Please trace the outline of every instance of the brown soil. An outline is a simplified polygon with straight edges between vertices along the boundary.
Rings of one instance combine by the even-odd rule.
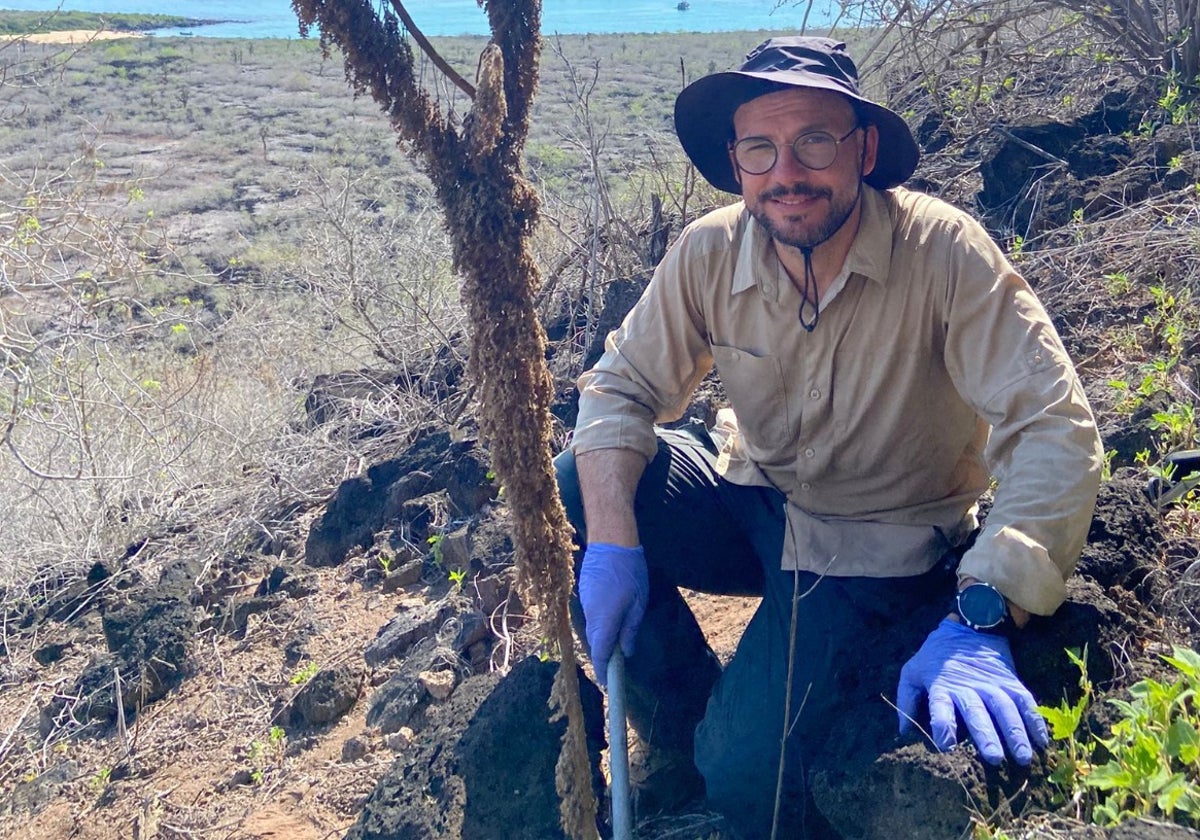
[[[47,764],[69,762],[74,771],[51,794],[53,799],[45,808],[11,809],[0,823],[6,837],[34,840],[74,837],[86,840],[185,835],[188,830],[221,828],[229,838],[291,838],[305,840],[341,835],[356,818],[358,808],[390,761],[390,752],[365,724],[366,705],[360,704],[319,739],[271,745],[270,727],[287,723],[280,707],[299,689],[290,682],[301,666],[284,663],[285,643],[303,637],[307,659],[327,667],[343,661],[361,662],[361,650],[409,595],[381,595],[348,578],[346,569],[318,570],[316,584],[324,595],[253,617],[243,639],[204,630],[194,639],[194,673],[163,702],[148,707],[129,728],[127,741],[114,736],[60,742],[49,750]],[[80,632],[78,652],[37,673],[34,690],[46,695],[51,687],[69,685],[92,647]],[[0,719],[16,721],[30,694],[10,690],[0,697]],[[371,743],[371,752],[355,762],[342,762],[342,744],[355,736]],[[16,790],[34,783],[9,779]]]

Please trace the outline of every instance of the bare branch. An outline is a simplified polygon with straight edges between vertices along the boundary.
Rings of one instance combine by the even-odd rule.
[[[435,49],[418,27],[400,0],[391,0],[391,4],[409,32],[425,54],[429,57],[436,67],[442,71],[451,81],[473,100],[476,94],[475,88],[450,66]]]

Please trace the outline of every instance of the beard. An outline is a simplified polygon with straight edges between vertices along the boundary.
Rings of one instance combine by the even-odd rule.
[[[861,189],[861,182],[852,194],[835,196],[832,190],[825,188],[818,188],[803,184],[796,184],[791,187],[775,187],[759,193],[753,206],[747,206],[750,213],[775,241],[781,244],[800,249],[814,248],[829,239],[846,223],[858,202]],[[811,226],[805,226],[800,217],[789,217],[786,221],[786,228],[771,218],[763,207],[768,201],[789,196],[828,201],[828,212]],[[812,213],[815,207],[806,212]]]

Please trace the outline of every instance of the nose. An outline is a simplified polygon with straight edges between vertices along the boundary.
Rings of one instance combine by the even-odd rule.
[[[806,181],[813,170],[805,166],[798,160],[790,146],[779,149],[775,165],[771,171],[772,176],[784,182]]]

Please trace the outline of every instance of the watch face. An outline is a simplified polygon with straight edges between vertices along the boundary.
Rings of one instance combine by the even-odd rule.
[[[992,586],[981,584],[972,584],[960,591],[957,597],[958,610],[960,615],[968,625],[974,628],[991,628],[997,626],[1004,620],[1007,610],[1003,595]]]

